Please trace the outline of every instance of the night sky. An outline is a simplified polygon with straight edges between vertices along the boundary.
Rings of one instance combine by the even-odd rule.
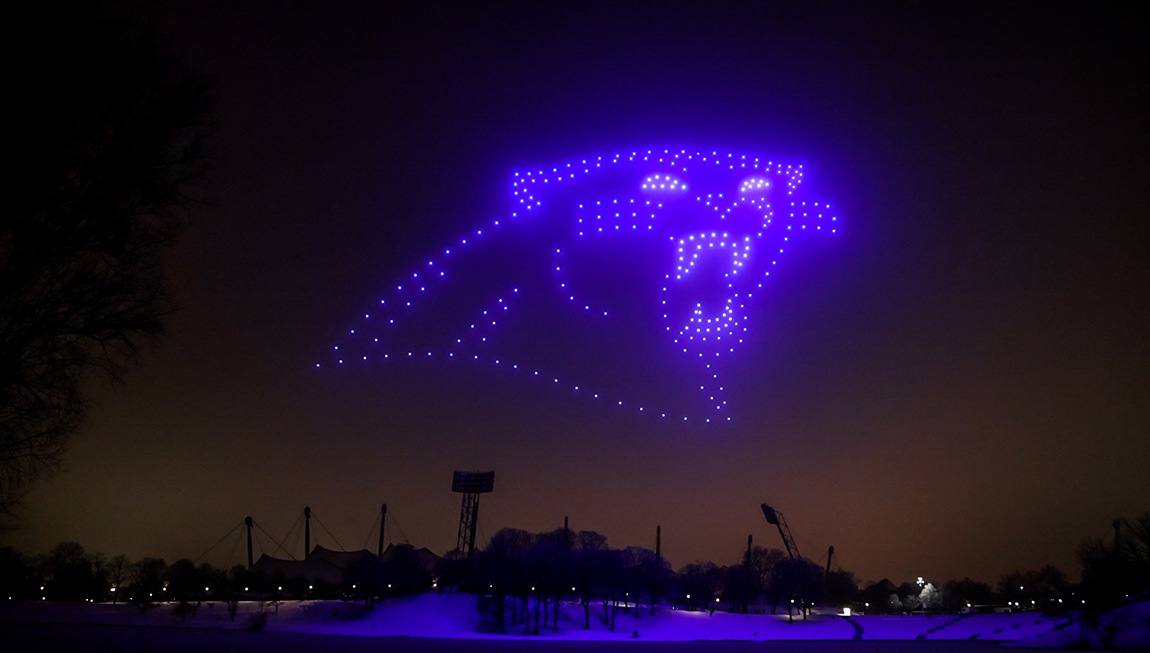
[[[94,383],[95,406],[59,477],[36,486],[25,507],[23,527],[4,540],[31,553],[68,539],[111,555],[196,558],[247,515],[280,538],[308,504],[343,548],[375,547],[372,522],[384,501],[400,527],[388,535],[442,553],[455,546],[460,496],[449,493],[451,470],[496,470],[496,491],[481,501],[481,537],[507,525],[539,532],[563,525],[600,531],[613,546],[654,546],[656,524],[662,526],[664,554],[676,569],[697,559],[736,563],[750,533],[757,544],[782,547],[758,509],[766,501],[785,514],[803,554],[817,561],[834,544],[839,563],[865,580],[997,580],[1001,573],[1053,564],[1076,574],[1073,551],[1082,538],[1108,535],[1112,519],[1150,510],[1150,306],[1146,30],[1133,5],[1039,5],[1005,11],[993,4],[607,3],[387,7],[387,3],[317,8],[271,3],[200,2],[141,6],[136,16],[166,36],[187,65],[214,77],[216,166],[167,262],[176,303],[168,334],[120,384]],[[434,360],[332,365],[332,352],[395,285],[464,236],[511,214],[513,173],[649,148],[746,154],[803,166],[802,199],[831,201],[840,229],[797,243],[748,308],[747,342],[728,357],[729,424],[671,423],[631,410],[631,401],[678,407],[699,370],[656,324],[614,317],[585,323],[545,310],[502,335],[501,351],[607,387],[628,403],[622,408],[488,365]],[[550,235],[508,225],[506,246],[471,251],[450,293],[422,318],[451,332],[497,295],[481,280],[513,267],[524,282],[548,289]],[[599,274],[602,299],[624,307],[654,307],[672,251],[662,244]],[[242,562],[230,539],[204,559],[221,566]],[[599,254],[605,262],[629,250],[619,241]],[[337,549],[328,533],[313,527],[313,541]]]

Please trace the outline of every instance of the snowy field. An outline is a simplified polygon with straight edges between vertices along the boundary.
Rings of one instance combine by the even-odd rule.
[[[990,641],[820,642],[578,642],[555,640],[469,640],[362,637],[289,633],[255,633],[204,629],[128,628],[76,625],[19,624],[0,626],[5,650],[15,653],[57,651],[82,651],[86,653],[149,653],[157,651],[176,653],[239,651],[246,653],[299,653],[317,651],[332,653],[386,652],[391,653],[433,653],[463,651],[479,653],[575,653],[586,650],[602,653],[830,653],[844,650],[854,653],[977,653],[993,650],[996,644]]]
[[[992,641],[960,641],[765,642],[578,642],[555,640],[483,640],[399,638],[232,631],[197,629],[107,627],[86,625],[0,624],[1,648],[12,653],[62,651],[82,651],[86,653],[179,653],[236,651],[246,653],[299,653],[319,651],[334,653],[386,652],[391,653],[444,653],[462,651],[481,653],[572,653],[588,650],[601,653],[831,653],[844,650],[855,653],[985,653],[995,648]]]
[[[432,593],[382,602],[369,611],[360,603],[333,601],[290,601],[277,605],[241,602],[233,621],[224,603],[203,603],[194,615],[173,615],[175,604],[159,604],[145,613],[130,605],[11,602],[0,603],[0,630],[8,634],[2,639],[31,646],[47,636],[93,643],[104,640],[107,650],[178,650],[186,642],[189,650],[245,648],[254,643],[278,651],[301,650],[338,643],[337,650],[383,649],[388,650],[513,650],[525,645],[535,650],[577,650],[595,641],[595,650],[604,651],[644,644],[663,650],[735,650],[728,643],[771,641],[771,650],[821,651],[849,649],[853,651],[888,650],[867,645],[903,641],[911,651],[984,649],[983,642],[1034,648],[1062,648],[1092,634],[1080,625],[1030,612],[1012,614],[916,616],[853,616],[818,615],[788,625],[786,615],[743,615],[659,609],[656,615],[617,613],[615,633],[602,623],[602,606],[593,606],[590,629],[583,629],[583,614],[578,604],[563,604],[558,629],[541,628],[539,635],[526,634],[523,624],[508,625],[505,634],[482,634],[475,596]],[[1150,599],[1124,607],[1118,615],[1126,632],[1113,643],[1127,649],[1150,650]],[[254,620],[267,619],[262,633],[245,633]],[[693,647],[704,642],[723,643],[722,648]],[[670,643],[695,643],[685,648]]]

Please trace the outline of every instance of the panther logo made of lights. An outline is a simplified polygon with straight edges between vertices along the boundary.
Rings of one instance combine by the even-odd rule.
[[[604,238],[630,238],[640,246],[667,249],[658,298],[663,328],[678,352],[701,362],[699,385],[709,407],[694,418],[705,423],[732,420],[715,365],[720,356],[733,353],[748,336],[748,307],[798,234],[837,231],[837,220],[824,202],[806,202],[797,198],[803,175],[802,167],[731,153],[665,149],[640,151],[587,158],[544,169],[515,173],[511,181],[511,214],[462,237],[412,273],[364,317],[366,324],[350,331],[355,352],[346,344],[333,347],[336,365],[396,357],[482,360],[560,385],[603,402],[607,397],[523,362],[491,354],[481,348],[511,314],[513,305],[530,275],[500,295],[470,321],[464,333],[445,343],[389,343],[387,333],[371,334],[372,325],[394,325],[405,320],[429,293],[442,292],[452,261],[463,252],[489,242],[519,225],[542,226],[554,279],[551,287],[577,312],[609,320],[612,310],[584,297],[578,283],[571,278],[570,250]],[[611,403],[668,419],[691,421],[692,415],[681,415],[615,399]],[[503,259],[493,259],[485,265],[505,265]]]

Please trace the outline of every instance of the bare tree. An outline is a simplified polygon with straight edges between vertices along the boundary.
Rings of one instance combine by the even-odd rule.
[[[757,545],[752,548],[747,562],[751,578],[754,584],[753,589],[756,594],[762,593],[765,589],[776,564],[786,557],[786,553],[778,549],[772,548],[768,549]]]
[[[22,23],[27,42],[14,74],[13,102],[8,104],[17,133],[9,153],[11,204],[0,224],[0,516],[6,523],[32,483],[58,471],[70,437],[79,430],[87,404],[82,382],[93,370],[117,378],[139,357],[142,345],[163,332],[162,319],[171,309],[159,266],[161,254],[177,229],[175,209],[188,203],[188,184],[204,173],[203,141],[210,131],[205,81],[187,71],[153,39],[133,36],[94,6],[79,4],[66,10],[50,5],[51,21],[45,14]]]
[[[1080,598],[1085,601],[1084,612],[1104,611],[1112,609],[1127,597],[1150,591],[1150,512],[1133,520],[1119,519],[1114,521],[1115,532],[1112,540],[1090,539],[1083,541],[1076,554],[1082,567],[1082,582],[1080,588]]]
[[[585,618],[585,629],[590,629],[590,605],[596,591],[601,585],[603,554],[608,548],[606,537],[594,531],[585,531],[579,531],[575,538],[575,577],[576,589]]]
[[[126,555],[118,554],[110,559],[108,566],[109,581],[112,585],[111,590],[113,600],[113,604],[117,604],[123,590],[123,586],[128,579],[132,569],[132,565]]]
[[[806,620],[811,605],[818,599],[822,586],[823,571],[820,566],[805,558],[785,558],[776,563],[771,577],[768,583],[768,593],[773,604],[785,600],[788,611],[789,621],[793,623],[793,613],[796,608]]]

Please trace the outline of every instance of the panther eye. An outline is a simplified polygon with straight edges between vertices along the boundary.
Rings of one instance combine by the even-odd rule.
[[[745,179],[741,184],[739,190],[740,196],[744,198],[751,197],[765,197],[771,186],[770,181],[764,177],[755,176]]]
[[[686,182],[672,175],[666,174],[653,174],[646,177],[642,183],[641,189],[648,192],[687,191],[687,186]]]

